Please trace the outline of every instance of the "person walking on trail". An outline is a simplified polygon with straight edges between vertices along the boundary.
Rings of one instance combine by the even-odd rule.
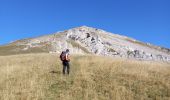
[[[70,63],[69,65],[70,60],[69,53],[69,49],[67,49],[67,50],[62,52],[60,56],[61,62],[62,60],[63,68],[63,73],[65,76],[65,72],[67,68],[67,74],[71,73],[70,72]]]

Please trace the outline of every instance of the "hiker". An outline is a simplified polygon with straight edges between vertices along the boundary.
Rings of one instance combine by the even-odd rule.
[[[69,64],[70,60],[69,55],[69,49],[65,50],[67,51],[62,51],[61,55],[60,56],[60,60],[62,61],[63,67],[63,73],[64,75],[67,68],[67,74],[69,74],[70,70],[70,65]]]

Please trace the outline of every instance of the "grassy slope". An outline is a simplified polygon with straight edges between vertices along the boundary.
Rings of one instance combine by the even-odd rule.
[[[41,53],[45,52],[43,53],[47,52],[46,53],[50,50],[47,49],[51,46],[47,45],[46,45],[42,47],[38,47],[28,48],[30,49],[23,51],[25,50],[21,50],[23,49],[27,46],[20,46],[22,45],[18,46],[14,44],[7,44],[9,45],[0,46],[0,56],[13,55],[21,54],[36,53]]]
[[[26,54],[28,55],[2,56],[0,58],[0,94],[0,100],[47,100],[109,100],[144,100],[170,100],[170,64],[148,62],[132,61],[115,59],[111,59],[103,57],[81,56],[72,56],[71,71],[70,76],[63,76],[61,72],[62,67],[57,55],[51,54]]]

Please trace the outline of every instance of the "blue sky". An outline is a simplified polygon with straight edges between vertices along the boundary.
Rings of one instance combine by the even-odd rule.
[[[84,25],[97,28],[103,29],[110,32],[119,34],[131,37],[144,42],[148,42],[153,44],[170,48],[170,0],[0,0],[0,44],[4,44],[15,40],[32,37],[35,37],[43,35],[76,27]]]

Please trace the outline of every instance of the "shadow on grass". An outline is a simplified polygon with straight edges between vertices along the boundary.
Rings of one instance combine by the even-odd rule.
[[[61,71],[51,71],[48,73],[55,74],[62,74]]]

